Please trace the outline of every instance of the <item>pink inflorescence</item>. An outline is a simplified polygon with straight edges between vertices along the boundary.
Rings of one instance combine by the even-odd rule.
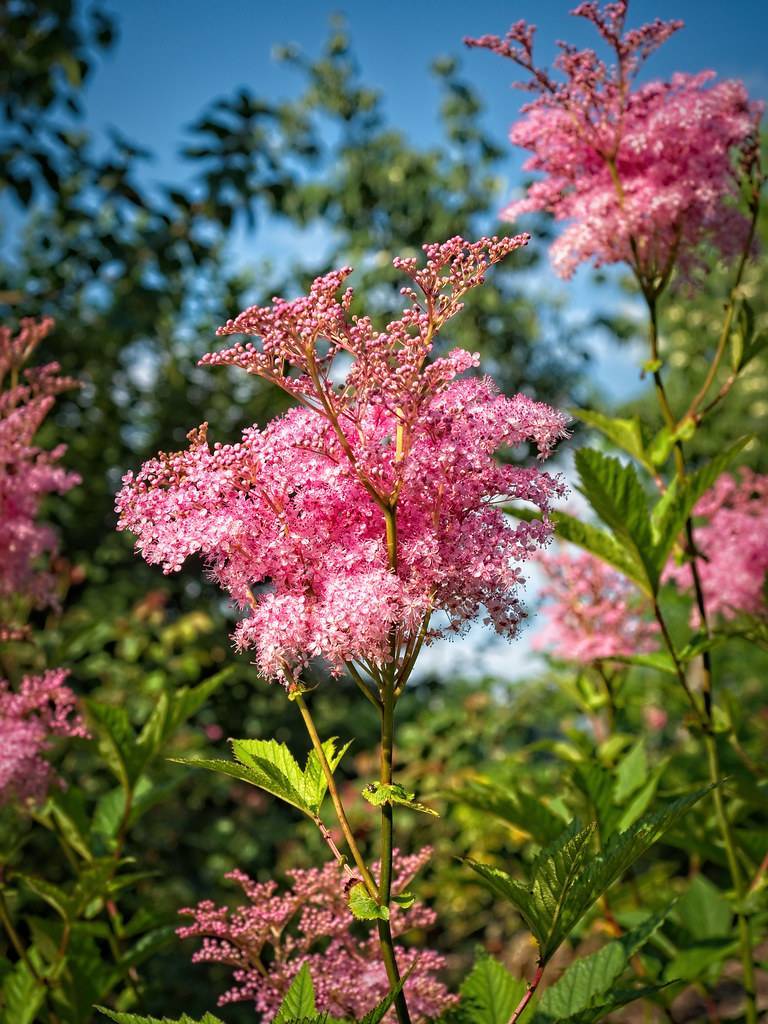
[[[191,434],[188,450],[154,459],[126,478],[117,499],[119,528],[134,531],[143,557],[172,573],[191,555],[199,554],[246,614],[234,634],[240,648],[254,648],[263,674],[275,678],[321,656],[338,672],[352,659],[380,665],[393,657],[412,659],[421,642],[437,635],[432,613],[445,612],[448,630],[457,631],[484,610],[499,633],[511,637],[522,614],[516,593],[522,579],[518,565],[549,538],[551,528],[546,516],[552,498],[562,493],[562,482],[538,469],[499,464],[497,449],[533,443],[542,459],[566,432],[564,415],[523,395],[505,398],[489,378],[456,379],[478,359],[461,349],[428,362],[437,330],[460,309],[464,292],[481,283],[488,267],[528,240],[523,236],[468,243],[461,239],[425,247],[427,264],[419,269],[415,260],[395,260],[422,293],[404,289],[412,304],[380,333],[367,317],[350,316],[351,291],[336,299],[348,269],[315,280],[308,296],[247,310],[219,332],[260,334],[261,345],[243,344],[203,357],[204,365],[235,365],[275,382],[301,404],[263,429],[246,428],[238,445],[207,444],[206,425]],[[498,505],[511,499],[530,500],[545,513],[542,521],[511,524]],[[387,514],[396,520],[396,532],[385,528]]]
[[[766,591],[766,579],[768,572],[768,475],[761,475],[744,468],[738,478],[724,473],[696,505],[693,513],[704,521],[695,527],[695,543],[698,554],[697,565],[707,612],[730,620],[741,614],[768,619],[768,599]],[[690,561],[680,564],[670,561],[664,577],[673,581],[682,589],[693,590],[693,582]],[[694,605],[693,620],[698,623],[698,611]]]
[[[41,802],[56,777],[51,766],[43,756],[53,737],[84,737],[88,735],[81,718],[76,712],[74,692],[64,683],[69,673],[61,668],[44,672],[41,676],[26,676],[17,691],[12,691],[7,680],[0,680],[0,805],[16,800],[22,802]]]
[[[581,50],[562,42],[554,65],[563,77],[556,77],[533,62],[534,27],[520,21],[513,25],[504,39],[493,35],[465,41],[471,46],[487,48],[514,61],[530,76],[521,87],[536,94],[510,132],[512,141],[532,153],[524,168],[545,175],[530,187],[526,197],[507,206],[502,215],[510,221],[529,211],[546,211],[570,223],[551,248],[551,261],[561,275],[568,278],[580,262],[608,263],[628,262],[645,281],[666,279],[676,261],[686,273],[696,264],[701,242],[712,243],[725,257],[741,250],[747,237],[748,222],[736,208],[739,192],[734,150],[740,151],[742,170],[755,159],[761,105],[749,101],[743,82],[732,80],[711,84],[715,73],[675,74],[671,80],[635,85],[635,77],[642,62],[683,25],[680,21],[656,22],[625,32],[627,2],[580,4],[572,13],[591,21],[616,58],[609,66],[590,49]]]
[[[53,363],[24,370],[24,366],[37,346],[54,325],[51,319],[37,321],[23,320],[19,332],[15,337],[8,328],[0,327],[0,522],[0,598],[20,597],[41,607],[55,601],[55,578],[50,569],[50,560],[56,549],[56,535],[49,526],[38,521],[41,502],[47,494],[65,492],[80,482],[79,476],[57,465],[66,450],[64,444],[47,451],[33,444],[35,435],[53,405],[56,395],[77,385],[76,381],[59,375],[59,364]],[[4,625],[2,634],[11,637],[17,634],[18,626]]]
[[[289,871],[290,886],[281,893],[275,881],[255,882],[238,870],[226,875],[241,887],[249,903],[233,909],[206,901],[180,912],[193,917],[193,923],[178,929],[179,936],[202,938],[202,946],[193,954],[193,962],[225,963],[233,968],[234,986],[219,998],[219,1005],[240,1001],[253,1001],[257,1010],[272,1019],[292,981],[305,963],[310,970],[319,1011],[359,1019],[388,994],[389,987],[384,965],[378,953],[377,932],[368,924],[355,922],[347,906],[345,875],[334,860],[319,869]],[[401,974],[415,964],[404,987],[411,1013],[418,1020],[434,1019],[456,1001],[436,977],[444,965],[443,957],[431,950],[407,948],[397,943],[396,952]],[[406,911],[393,904],[390,923],[396,940],[409,930],[430,928],[436,919],[433,911],[417,901]],[[430,857],[429,847],[413,856],[394,855],[394,894],[403,892],[416,872]]]
[[[644,616],[637,589],[621,574],[587,551],[574,555],[563,552],[540,557],[548,578],[548,583],[543,589],[545,625],[535,638],[536,647],[564,660],[586,663],[653,651],[657,645],[658,625]]]

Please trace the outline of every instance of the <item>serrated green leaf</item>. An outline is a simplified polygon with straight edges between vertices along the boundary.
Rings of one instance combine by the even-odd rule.
[[[236,760],[171,757],[172,762],[198,767],[225,774],[263,789],[293,806],[314,819],[318,815],[327,790],[327,784],[317,756],[314,750],[309,753],[305,769],[301,769],[286,745],[273,740],[233,740],[232,745]],[[323,742],[323,748],[330,767],[333,772],[351,743],[347,743],[337,749],[335,737]]]
[[[597,526],[582,521],[564,512],[552,511],[549,516],[558,537],[594,554],[607,563],[615,567],[644,590],[648,591],[648,584],[643,567],[632,555],[618,544],[611,534]],[[540,513],[512,506],[505,506],[504,511],[508,514],[528,522],[542,518]]]
[[[648,499],[634,467],[593,449],[583,448],[576,452],[575,461],[581,483],[580,488],[598,515],[611,530],[623,548],[629,553],[631,561],[642,568],[644,578],[643,589],[655,593],[659,586],[660,570],[656,563],[653,538],[650,524]]]
[[[287,1024],[288,1021],[315,1016],[317,1012],[314,989],[308,965],[304,964],[294,978],[274,1018],[275,1024]]]
[[[660,810],[645,816],[628,829],[605,840],[601,851],[596,852],[592,843],[595,823],[580,831],[575,824],[554,844],[541,852],[532,865],[530,881],[527,885],[515,880],[501,869],[469,860],[470,866],[484,879],[491,889],[512,902],[526,922],[539,946],[541,963],[546,963],[565,938],[605,892],[633,864],[712,787],[708,787],[677,800]]]
[[[467,1019],[473,1024],[507,1024],[527,988],[526,981],[516,978],[498,961],[483,951],[478,956],[470,973],[464,980],[460,988],[462,1017]]]
[[[45,986],[36,980],[26,963],[20,959],[4,977],[1,991],[3,1002],[2,1015],[0,1019],[1,1024],[32,1024],[45,998]]]
[[[568,967],[560,978],[544,992],[538,1005],[532,1024],[548,1024],[552,1021],[568,1020],[597,1005],[605,1005],[607,995],[613,992],[616,981],[628,967],[630,960],[659,928],[670,913],[674,902],[658,913],[650,915],[635,929],[590,955],[576,960]]]
[[[477,810],[491,814],[521,830],[530,834],[535,841],[541,845],[547,845],[555,840],[562,832],[567,823],[541,800],[521,790],[501,786],[488,780],[477,779],[465,782],[460,788],[446,794],[448,799],[465,804]]]
[[[96,1009],[102,1014],[118,1024],[224,1024],[221,1020],[210,1013],[205,1013],[202,1018],[194,1019],[185,1014],[178,1018],[171,1019],[167,1017],[159,1018],[131,1013],[115,1011],[98,1005]]]
[[[573,416],[589,426],[599,431],[621,449],[631,455],[651,472],[655,469],[646,450],[648,439],[645,434],[644,426],[638,417],[626,418],[611,417],[594,410],[576,409],[571,411]]]
[[[348,905],[351,912],[357,919],[364,920],[389,919],[389,908],[378,904],[375,899],[371,896],[363,883],[360,882],[351,887],[348,897]]]
[[[599,998],[609,991],[626,968],[627,960],[624,949],[619,942],[613,941],[591,955],[577,959],[569,966],[557,982],[546,989],[541,998],[535,1020],[541,1015],[546,1019],[558,1020],[565,1019],[587,1009]]]
[[[365,786],[362,793],[365,799],[374,806],[380,806],[385,803],[401,805],[420,812],[439,817],[438,812],[431,808],[415,800],[415,794],[408,791],[401,785],[397,783],[389,784],[382,784],[376,781]]]
[[[608,1001],[590,1007],[566,1018],[559,1017],[555,1019],[538,1014],[534,1017],[532,1024],[599,1024],[610,1014],[639,999],[652,998],[664,989],[668,987],[670,983],[664,983],[635,989],[615,990]]]
[[[675,478],[651,512],[651,523],[654,545],[654,558],[659,574],[665,567],[671,552],[696,504],[752,438],[749,434],[739,439],[683,481]]]

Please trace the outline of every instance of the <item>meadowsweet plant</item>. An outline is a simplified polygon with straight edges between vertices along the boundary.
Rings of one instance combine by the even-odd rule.
[[[201,553],[215,576],[244,610],[234,638],[240,648],[255,648],[258,667],[265,676],[281,680],[303,716],[314,749],[304,773],[280,745],[262,741],[234,741],[239,764],[223,768],[264,786],[264,760],[284,762],[281,782],[266,787],[308,812],[327,835],[318,812],[327,787],[349,852],[333,851],[347,871],[351,910],[356,916],[377,921],[382,956],[401,1021],[409,1018],[405,995],[416,988],[418,975],[402,984],[391,928],[394,805],[420,806],[393,778],[394,710],[413,670],[420,648],[445,632],[457,633],[481,614],[503,636],[512,637],[523,614],[518,597],[521,564],[548,539],[550,501],[564,492],[562,482],[533,465],[522,467],[497,461],[496,451],[528,444],[543,459],[566,432],[566,416],[525,396],[503,397],[489,378],[458,376],[478,364],[475,355],[459,350],[428,360],[439,332],[460,310],[464,294],[483,283],[488,268],[528,242],[527,235],[425,245],[425,266],[413,258],[394,261],[410,282],[402,291],[410,305],[380,332],[368,317],[352,313],[353,291],[338,294],[350,268],[317,279],[306,297],[247,310],[218,333],[257,335],[261,344],[242,343],[203,358],[203,364],[234,365],[272,381],[297,399],[300,406],[261,430],[248,428],[239,444],[209,446],[205,426],[191,433],[187,452],[161,456],[126,477],[117,501],[120,528],[133,530],[143,556],[173,572],[192,553]],[[319,657],[335,675],[347,670],[381,717],[380,777],[365,788],[366,799],[381,808],[379,878],[374,877],[351,830],[332,775],[341,754],[332,741],[321,742],[306,701],[307,671]],[[514,524],[504,514],[500,505],[516,498],[534,504],[543,515],[539,520]]]
[[[758,1020],[755,944],[763,922],[747,898],[760,884],[766,861],[746,856],[721,778],[721,747],[734,726],[716,703],[714,650],[726,640],[723,623],[752,621],[741,634],[758,640],[765,615],[764,478],[744,470],[740,477],[724,471],[752,441],[749,436],[729,439],[716,459],[691,469],[687,448],[706,419],[727,399],[737,379],[767,344],[741,286],[754,243],[762,181],[757,131],[762,105],[750,102],[741,82],[716,82],[710,72],[639,84],[635,78],[643,62],[683,24],[657,21],[637,29],[627,27],[628,2],[600,4],[583,2],[572,13],[593,24],[612,61],[562,42],[553,72],[536,64],[533,52],[534,28],[521,20],[504,37],[486,36],[466,41],[509,59],[526,73],[522,86],[535,96],[511,131],[511,140],[532,152],[526,167],[542,175],[503,214],[512,220],[531,210],[545,210],[568,224],[550,250],[555,269],[568,278],[580,262],[628,264],[647,309],[649,353],[644,370],[652,375],[663,428],[654,435],[640,418],[614,418],[588,409],[576,415],[625,454],[622,462],[601,450],[582,448],[575,455],[581,488],[603,528],[557,513],[558,533],[589,553],[555,563],[560,589],[550,587],[549,638],[559,640],[559,656],[599,664],[610,649],[627,661],[652,666],[675,679],[689,704],[690,724],[700,742],[709,777],[722,860],[729,873],[731,904],[741,961],[745,1019],[750,1024]],[[668,353],[659,325],[667,290],[691,283],[714,256],[732,265],[732,282],[704,378],[696,382],[686,406],[675,408],[667,390],[665,361]],[[680,638],[662,599],[663,581],[671,580],[692,598],[691,634]],[[649,621],[629,620],[623,595],[628,587],[643,595]],[[599,616],[603,637],[598,642],[592,633]]]
[[[46,497],[65,494],[82,481],[66,464],[66,445],[44,446],[37,436],[58,395],[79,385],[61,374],[57,363],[29,365],[40,343],[53,331],[53,320],[24,320],[17,333],[0,327],[0,929],[8,954],[0,961],[0,1008],[3,1024],[77,1024],[93,1018],[93,1004],[137,990],[139,964],[167,939],[169,926],[151,913],[136,916],[120,904],[120,896],[136,883],[135,859],[125,852],[131,829],[151,805],[155,783],[149,771],[153,760],[179,727],[223,680],[221,676],[160,698],[143,729],[136,731],[125,709],[94,700],[81,701],[76,694],[76,673],[62,667],[46,668],[45,629],[54,625],[69,572],[59,553],[59,536],[46,517]],[[75,746],[86,764],[83,776],[60,756]]]

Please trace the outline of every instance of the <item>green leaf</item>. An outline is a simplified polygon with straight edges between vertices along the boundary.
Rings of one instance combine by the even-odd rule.
[[[466,1008],[469,1012],[466,1018],[473,1024],[507,1024],[526,990],[527,986],[524,980],[516,979],[501,963],[485,952],[480,952],[470,973],[464,980],[460,988],[461,1004],[462,1011]]]
[[[654,473],[654,467],[646,450],[648,442],[643,425],[638,417],[626,418],[609,417],[597,411],[582,409],[570,410],[573,416],[589,426],[599,431],[618,447],[632,456],[650,471]]]
[[[230,666],[195,687],[182,687],[171,693],[161,694],[150,716],[144,724],[137,741],[138,755],[144,768],[160,751],[184,722],[198,711],[208,699],[233,674],[234,666]]]
[[[627,664],[636,665],[643,668],[650,668],[668,675],[677,676],[677,670],[674,662],[671,656],[667,652],[660,651],[644,654],[640,654],[628,656],[623,656],[619,655],[613,656],[612,660]]]
[[[699,500],[751,439],[751,434],[739,439],[682,482],[676,477],[653,509],[651,516],[651,524],[654,541],[654,558],[659,573],[663,571],[673,547],[680,535],[688,518],[692,515],[694,507]]]
[[[351,888],[348,898],[348,905],[350,910],[357,919],[366,920],[389,919],[389,908],[378,904],[375,899],[371,896],[363,883],[358,882]]]
[[[596,853],[592,841],[595,823],[579,831],[574,823],[555,844],[541,852],[532,865],[530,881],[527,885],[515,880],[501,869],[469,860],[469,864],[486,882],[492,890],[512,902],[526,922],[539,946],[541,963],[546,963],[566,937],[606,891],[630,867],[712,787],[707,787],[675,801],[662,809],[643,817],[627,830],[611,837],[604,843],[602,851]]]
[[[314,750],[310,752],[303,771],[285,744],[272,740],[232,740],[232,746],[236,761],[198,758],[170,758],[173,762],[207,769],[225,774],[261,788],[295,807],[313,819],[317,817],[327,790],[327,784],[318,758]],[[330,767],[333,772],[351,743],[347,743],[337,750],[335,737],[323,742],[323,749]]]
[[[51,906],[66,922],[73,916],[73,904],[71,896],[62,888],[44,879],[22,873],[14,873],[14,878],[19,881],[28,889]]]
[[[411,908],[415,901],[415,895],[409,891],[405,891],[391,897],[393,902],[402,909],[406,910]]]
[[[549,517],[555,528],[556,536],[594,554],[607,563],[613,566],[638,585],[643,591],[650,593],[647,577],[642,563],[632,553],[621,546],[612,535],[599,527],[562,512],[551,512]],[[504,511],[518,518],[528,521],[541,518],[540,514],[506,505]]]
[[[397,783],[391,784],[385,784],[375,781],[365,786],[362,793],[365,799],[374,806],[380,806],[385,803],[402,805],[414,810],[434,816],[439,817],[438,812],[431,808],[415,800],[415,794],[407,791],[403,786]]]
[[[648,916],[636,929],[609,943],[596,952],[573,962],[558,980],[545,991],[539,1003],[532,1024],[547,1024],[551,1021],[559,1021],[573,1017],[599,1004],[604,1006],[606,995],[613,992],[617,980],[628,967],[631,959],[645,944],[664,922],[674,905],[674,901],[659,912]]]
[[[619,990],[613,990],[608,1001],[590,1007],[566,1018],[558,1017],[556,1021],[549,1017],[537,1014],[531,1024],[596,1024],[605,1020],[608,1015],[636,1000],[645,998],[651,999],[664,989],[668,987],[670,982],[633,989]]]
[[[26,963],[19,959],[10,972],[5,975],[1,989],[3,1008],[0,1020],[3,1024],[32,1024],[45,998],[45,986],[36,980]]]
[[[648,760],[644,742],[641,738],[620,761],[616,770],[616,777],[613,795],[616,802],[622,804],[646,782],[648,777]]]
[[[485,779],[468,780],[460,789],[446,793],[448,799],[465,804],[475,809],[495,816],[519,829],[529,833],[535,841],[541,845],[546,845],[552,842],[561,834],[566,823],[563,818],[552,810],[541,800],[521,790],[504,787]]]
[[[202,1018],[194,1019],[185,1014],[178,1018],[159,1018],[130,1013],[115,1011],[98,1005],[96,1009],[101,1013],[117,1024],[224,1024],[221,1020],[210,1013],[205,1013]]]
[[[583,448],[576,452],[575,461],[581,482],[581,489],[595,511],[611,530],[634,562],[642,567],[645,578],[644,589],[656,593],[659,584],[660,570],[656,564],[647,497],[634,467],[593,449]]]
[[[274,1018],[275,1024],[285,1024],[289,1021],[315,1016],[317,1012],[314,989],[308,965],[304,964],[293,980]]]
[[[692,938],[698,941],[724,937],[731,937],[733,933],[733,911],[716,886],[700,873],[693,880],[677,905],[677,913],[681,924]]]
[[[86,698],[84,702],[90,724],[98,739],[100,750],[108,766],[120,783],[127,791],[131,789],[139,774],[142,758],[137,748],[137,738],[125,708],[100,703]]]
[[[544,992],[539,1005],[540,1014],[546,1019],[560,1020],[574,1015],[590,1007],[594,1001],[609,991],[627,966],[627,959],[622,945],[615,941],[609,943],[593,954],[576,960],[566,970],[558,981]]]

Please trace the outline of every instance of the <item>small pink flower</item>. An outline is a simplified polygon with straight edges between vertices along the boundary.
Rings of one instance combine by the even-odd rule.
[[[643,709],[643,715],[647,728],[653,732],[661,732],[666,726],[668,722],[668,714],[664,709],[654,705],[649,705]]]
[[[76,697],[65,682],[69,673],[62,669],[48,670],[40,676],[26,676],[15,693],[6,680],[0,680],[0,806],[13,800],[38,803],[43,800],[51,784],[57,780],[50,763],[42,756],[54,737],[88,737],[88,732],[75,709]]]
[[[374,927],[356,922],[347,906],[346,878],[334,860],[320,869],[288,871],[289,886],[281,892],[274,881],[255,882],[238,870],[226,876],[241,886],[248,902],[235,908],[219,907],[207,900],[180,912],[194,921],[176,930],[182,938],[195,937],[203,940],[192,962],[225,963],[231,967],[234,984],[219,1000],[219,1005],[240,1001],[253,1001],[257,1010],[271,1021],[296,974],[305,963],[309,968],[315,991],[318,1010],[339,1016],[360,1018],[386,996],[389,986]],[[395,949],[402,974],[415,963],[404,988],[412,1014],[419,1022],[435,1018],[457,1001],[437,978],[444,965],[444,958],[432,950],[406,948],[399,943]],[[390,924],[395,938],[412,929],[429,929],[435,922],[435,913],[417,900],[407,911],[393,905]],[[393,893],[403,893],[417,871],[430,858],[431,850],[427,847],[415,855],[402,856],[395,850]],[[391,1011],[386,1020],[395,1019]]]
[[[644,614],[639,593],[633,584],[618,572],[587,551],[574,555],[564,552],[556,555],[545,555],[538,558],[548,576],[548,584],[542,589],[544,626],[536,635],[534,643],[537,648],[564,660],[586,663],[652,651],[657,647],[658,625]]]
[[[743,613],[762,618],[768,618],[768,600],[766,594],[766,577],[768,573],[768,477],[743,468],[739,478],[724,473],[696,505],[693,513],[702,520],[694,529],[695,543],[699,555],[697,565],[707,612],[730,620]],[[690,561],[679,565],[670,560],[664,578],[672,581],[680,588],[692,592],[693,582]],[[692,616],[694,623],[698,623],[698,611],[694,605]]]
[[[18,334],[14,336],[8,328],[0,327],[0,479],[0,598],[11,596],[21,597],[40,607],[55,605],[56,576],[50,566],[57,549],[56,535],[51,527],[38,521],[41,503],[48,494],[64,493],[80,482],[81,478],[57,465],[66,451],[64,444],[47,451],[33,444],[35,435],[54,404],[56,394],[78,385],[72,379],[60,376],[58,364],[22,369],[36,347],[52,328],[53,320],[22,320]],[[16,635],[20,627],[15,624],[0,624],[8,637]]]
[[[734,150],[743,169],[755,159],[761,104],[750,102],[743,83],[733,80],[713,83],[714,72],[673,75],[669,82],[653,81],[638,85],[635,78],[642,63],[683,24],[657,20],[638,29],[625,30],[627,0],[600,6],[596,3],[581,3],[572,13],[591,21],[614,56],[609,66],[592,51],[562,43],[554,66],[562,78],[533,63],[534,28],[521,21],[513,25],[504,39],[493,35],[465,41],[470,45],[489,49],[520,65],[529,77],[521,86],[535,95],[511,131],[512,142],[532,152],[523,169],[542,174],[523,198],[508,205],[501,216],[511,221],[530,211],[546,211],[569,224],[550,249],[552,264],[563,277],[570,277],[580,263],[591,260],[595,266],[617,262],[629,262],[646,281],[664,279],[676,264],[687,274],[699,262],[702,243],[711,244],[727,257],[741,251],[747,236],[748,220],[738,212],[739,186]]]
[[[459,240],[425,247],[427,265],[419,270],[415,260],[394,261],[424,293],[419,302],[413,289],[403,290],[413,303],[382,332],[375,331],[369,318],[350,315],[351,292],[335,297],[348,269],[317,278],[306,297],[247,310],[219,332],[260,334],[261,345],[242,344],[203,358],[205,365],[233,364],[275,382],[301,404],[263,429],[247,428],[238,444],[208,446],[206,425],[190,434],[190,449],[148,461],[136,476],[129,472],[117,497],[118,526],[137,534],[137,547],[147,561],[176,572],[188,556],[200,553],[221,585],[245,612],[233,636],[240,649],[254,649],[263,675],[273,678],[322,657],[337,674],[352,659],[382,665],[396,652],[406,658],[420,635],[431,641],[441,629],[436,613],[442,613],[448,631],[460,631],[482,613],[501,635],[512,637],[523,614],[518,598],[521,563],[550,538],[547,514],[552,499],[564,493],[561,481],[537,468],[501,464],[494,456],[499,448],[530,444],[543,459],[567,430],[564,415],[525,396],[504,397],[489,378],[456,379],[458,374],[477,364],[476,356],[458,350],[427,363],[437,329],[460,310],[463,293],[481,283],[489,266],[525,242],[525,238]],[[511,524],[500,507],[515,498],[531,502],[545,514],[542,521]],[[397,567],[390,565],[383,508],[396,507]],[[332,362],[340,354],[348,370],[341,383]]]

